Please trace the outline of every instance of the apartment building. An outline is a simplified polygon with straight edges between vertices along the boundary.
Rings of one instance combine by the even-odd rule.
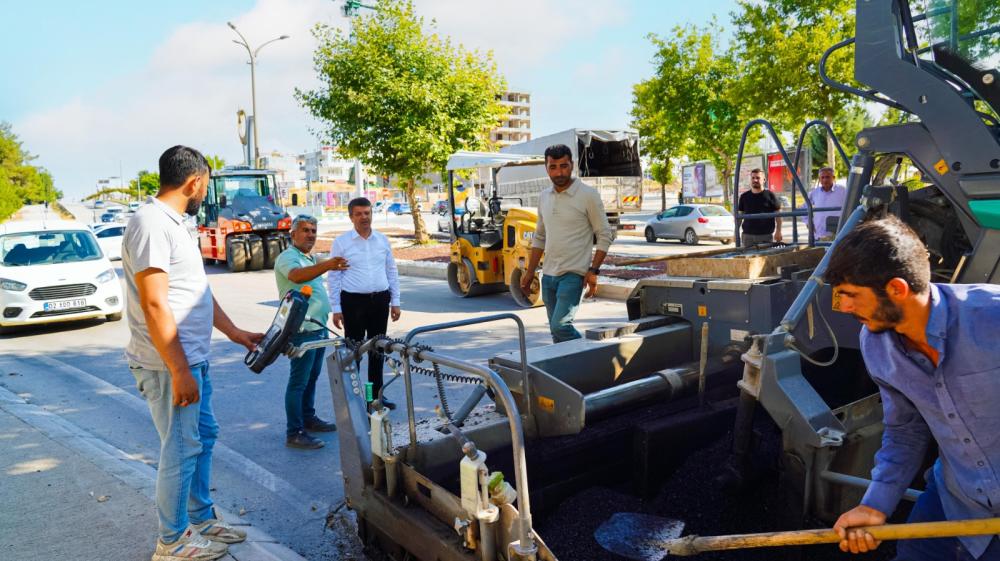
[[[530,93],[509,91],[500,95],[499,102],[508,109],[508,113],[504,116],[499,127],[490,132],[490,137],[493,142],[502,147],[527,141],[531,139],[531,110]]]

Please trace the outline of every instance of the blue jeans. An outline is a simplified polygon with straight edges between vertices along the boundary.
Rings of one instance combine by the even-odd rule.
[[[894,561],[977,561],[964,547],[958,538],[936,538],[932,539],[902,540],[897,542],[897,555]],[[946,519],[936,482],[933,476],[929,474],[927,478],[927,487],[915,504],[908,518],[907,523],[941,521]],[[996,561],[1000,561],[1000,541],[995,536],[978,561]]]
[[[154,424],[160,437],[161,445],[156,484],[156,503],[158,512],[160,540],[169,544],[177,540],[190,524],[198,524],[214,517],[212,500],[210,496],[210,477],[213,448],[219,433],[219,426],[215,419],[211,402],[212,386],[209,376],[209,362],[202,362],[189,367],[199,389],[199,402],[185,407],[173,406],[172,381],[169,371],[150,370],[130,365],[130,370],[135,378],[138,390],[148,404]]]
[[[306,352],[303,356],[291,360],[290,374],[285,394],[286,430],[286,435],[290,436],[304,430],[306,422],[316,417],[314,406],[315,392],[317,380],[322,370],[325,349],[320,348]],[[323,340],[327,338],[324,329],[299,333],[291,337],[291,343],[296,346],[312,341]]]
[[[546,307],[551,335],[555,343],[581,338],[581,334],[576,330],[572,323],[582,298],[584,283],[584,277],[574,273],[566,273],[558,276],[542,275],[541,292],[543,301]]]

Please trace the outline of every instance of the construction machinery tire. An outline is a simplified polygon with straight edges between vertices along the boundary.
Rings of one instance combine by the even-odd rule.
[[[227,267],[230,272],[242,272],[246,270],[248,261],[245,242],[241,239],[230,238],[226,240],[226,263]]]
[[[282,244],[279,236],[269,236],[263,240],[264,244],[264,269],[273,269],[276,261],[282,250]]]
[[[265,262],[265,248],[264,241],[259,235],[251,234],[247,238],[250,254],[248,258],[247,270],[254,271],[263,270]]]
[[[525,294],[521,288],[521,281],[526,270],[517,267],[512,273],[509,288],[512,297],[517,304],[524,308],[531,308],[537,306],[542,302],[541,293],[541,284],[537,275],[532,282],[530,294]]]
[[[474,267],[469,259],[463,258],[460,264],[453,262],[449,263],[447,271],[448,281],[449,287],[454,294],[463,298],[477,296],[495,291],[490,289],[479,283],[476,277]]]

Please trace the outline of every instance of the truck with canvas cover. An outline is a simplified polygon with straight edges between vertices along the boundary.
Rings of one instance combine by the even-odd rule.
[[[640,159],[640,140],[637,131],[626,129],[616,130],[580,129],[575,128],[501,148],[500,152],[508,154],[544,154],[545,149],[552,145],[563,144],[570,148],[576,169],[574,175],[599,191],[610,223],[618,229],[634,229],[634,225],[623,225],[620,219],[621,213],[641,211],[643,182]],[[539,192],[552,186],[543,165],[503,169],[498,173],[498,192],[501,197],[516,197],[521,199],[526,207],[537,208]]]

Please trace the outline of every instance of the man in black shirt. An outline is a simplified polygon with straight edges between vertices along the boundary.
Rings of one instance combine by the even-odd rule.
[[[758,168],[751,171],[751,190],[741,194],[738,201],[738,211],[743,214],[750,214],[771,213],[780,211],[781,206],[777,198],[770,190],[764,189],[763,185],[762,170]],[[781,218],[743,218],[742,223],[742,233],[741,238],[743,247],[751,247],[755,245],[782,241],[781,226]]]

